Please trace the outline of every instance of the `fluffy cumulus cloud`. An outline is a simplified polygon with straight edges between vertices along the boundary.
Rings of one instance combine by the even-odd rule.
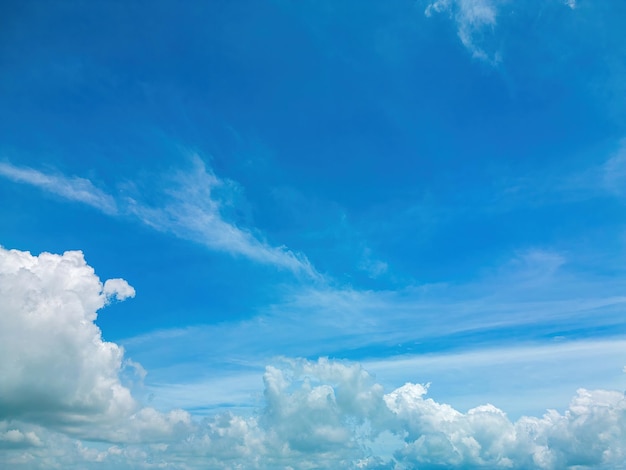
[[[159,415],[140,408],[120,379],[124,352],[117,344],[104,341],[96,324],[97,312],[114,298],[122,300],[135,294],[134,289],[123,279],[115,279],[102,283],[79,251],[66,252],[62,255],[46,253],[34,257],[31,253],[0,248],[0,375],[0,422],[4,423],[4,431],[0,426],[0,445],[24,445],[40,443],[36,429],[11,428],[8,423],[19,422],[55,430],[74,436],[100,439],[126,441],[140,435],[167,434],[175,424],[186,420],[179,414]],[[126,420],[129,424],[123,428],[118,427],[120,420]]]
[[[265,368],[263,404],[248,414],[229,411],[197,419],[184,410],[160,411],[139,405],[119,378],[124,362],[122,348],[103,340],[95,322],[97,311],[115,298],[121,300],[134,295],[133,289],[121,278],[102,283],[79,252],[33,255],[21,251],[0,249],[0,465],[4,468],[223,468],[291,469],[338,468],[396,469],[477,468],[501,469],[626,468],[626,400],[621,392],[580,389],[565,412],[549,411],[542,417],[524,417],[512,422],[502,410],[487,404],[463,412],[427,397],[428,385],[411,382],[387,393],[374,377],[357,364],[333,360],[285,359]],[[141,366],[126,360],[142,373]]]
[[[70,427],[93,419],[127,412],[135,406],[129,392],[117,378],[124,352],[115,344],[103,341],[98,328],[94,323],[97,310],[103,307],[110,297],[134,295],[134,291],[126,282],[119,280],[109,283],[105,294],[102,285],[79,251],[56,255],[46,253],[36,256],[21,251],[0,249],[0,333],[0,367],[3,379],[0,383],[0,418],[27,418],[32,421]]]

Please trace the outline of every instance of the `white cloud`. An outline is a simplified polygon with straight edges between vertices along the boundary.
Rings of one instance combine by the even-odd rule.
[[[425,11],[426,16],[430,17],[434,13],[447,13],[453,18],[457,25],[457,33],[463,45],[471,52],[473,57],[494,64],[498,63],[500,59],[498,52],[489,52],[484,37],[487,33],[492,32],[497,23],[498,5],[502,0],[436,0],[428,5]]]
[[[317,361],[290,360],[268,367],[265,376],[265,406],[252,417],[225,412],[192,424],[185,412],[175,412],[165,415],[150,411],[143,418],[144,426],[165,437],[158,443],[145,443],[135,440],[104,446],[75,440],[40,428],[34,444],[29,447],[7,449],[0,457],[0,463],[25,461],[28,468],[59,466],[89,468],[134,468],[157,466],[164,468],[210,468],[221,469],[244,468],[372,468],[421,469],[425,468],[492,469],[563,469],[622,468],[626,452],[626,401],[622,392],[579,389],[565,412],[548,411],[541,417],[524,417],[512,422],[503,410],[489,404],[475,407],[464,413],[447,404],[427,398],[428,387],[422,384],[408,383],[386,394],[373,377],[357,364],[321,359]],[[25,432],[13,428],[9,435],[13,441],[22,441]]]
[[[614,325],[620,325],[626,299],[620,281],[582,277],[576,271],[574,253],[567,259],[557,251],[538,248],[522,251],[500,267],[494,267],[477,282],[463,285],[425,285],[394,291],[366,291],[313,287],[306,289],[299,288],[280,302],[258,311],[256,316],[246,320],[149,333],[123,341],[123,345],[141,362],[153,364],[148,387],[156,396],[154,404],[175,406],[177,395],[187,406],[208,409],[226,403],[242,406],[255,402],[250,399],[261,384],[253,376],[277,355],[312,357],[327,355],[338,357],[378,358],[384,363],[376,369],[379,374],[390,366],[384,359],[427,351],[433,363],[420,362],[419,367],[408,364],[384,385],[399,386],[414,369],[430,374],[423,379],[436,381],[453,391],[445,398],[464,408],[480,403],[481,396],[493,397],[515,414],[535,412],[563,402],[578,386],[599,387],[619,386],[607,367],[622,369],[615,361],[626,361],[626,355],[619,353],[622,343],[612,343],[606,339],[588,347],[602,355],[567,349],[564,345],[579,344],[580,332],[591,328],[617,332]],[[516,378],[505,380],[512,352],[500,349],[507,344],[528,360],[519,366],[534,372],[521,381]],[[467,366],[467,360],[483,349],[503,359],[501,363]],[[180,369],[205,371],[189,378],[189,384],[172,383],[181,376]],[[446,354],[458,354],[441,369],[433,359]],[[534,342],[549,343],[549,348],[540,350]],[[578,366],[581,375],[561,374],[566,370],[574,372]],[[462,390],[463,383],[473,383],[470,390]],[[532,395],[539,388],[551,392]],[[161,345],[164,340],[169,346],[165,354]],[[515,394],[507,384],[515,384],[518,388]],[[183,351],[196,351],[192,359]],[[203,397],[212,388],[220,391]]]
[[[233,182],[220,179],[208,169],[200,158],[194,157],[194,170],[187,173],[177,173],[175,180],[175,187],[167,191],[167,203],[155,207],[142,202],[131,200],[130,211],[146,224],[158,230],[171,233],[179,237],[200,243],[212,249],[246,257],[260,263],[272,265],[316,278],[320,277],[304,255],[291,251],[284,247],[272,246],[250,231],[239,227],[223,218],[222,209],[231,202],[227,199],[229,187],[234,186]],[[226,194],[226,199],[217,197],[220,190]]]
[[[427,390],[421,385],[408,384],[385,396],[386,403],[401,422],[406,432],[406,447],[396,453],[397,459],[420,468],[424,465],[444,465],[449,468],[525,468],[560,469],[578,465],[582,468],[597,468],[602,465],[621,465],[626,449],[622,442],[626,434],[626,401],[622,393],[615,391],[579,389],[564,415],[550,409],[542,418],[524,417],[515,422],[510,421],[503,411],[491,405],[483,405],[462,413],[448,406],[423,397]]]
[[[112,215],[117,214],[117,206],[113,197],[93,185],[91,181],[78,177],[69,177],[58,174],[47,174],[31,168],[23,167],[18,167],[6,162],[0,162],[0,175],[15,182],[29,184],[50,192],[69,200],[76,201],[89,205],[98,209],[107,214]]]
[[[256,262],[271,265],[316,279],[322,278],[303,254],[292,251],[283,246],[272,246],[259,234],[238,226],[233,222],[225,219],[224,212],[235,203],[228,198],[237,185],[233,181],[218,178],[197,155],[192,159],[194,167],[190,172],[177,172],[173,187],[166,188],[163,195],[166,202],[158,205],[150,204],[141,198],[118,201],[95,186],[87,179],[43,172],[33,169],[0,162],[0,175],[13,181],[32,185],[69,200],[81,202],[96,208],[109,215],[117,216],[132,215],[148,226],[160,231],[170,233],[180,238],[193,241],[214,250],[242,256]],[[119,291],[118,299],[122,300],[130,295]]]
[[[135,296],[135,291],[133,287],[128,284],[125,280],[121,279],[108,279],[104,284],[102,291],[107,300],[115,298],[119,301],[122,301]]]
[[[617,466],[623,462],[626,432],[626,401],[622,393],[602,390],[591,391],[580,389],[564,414],[549,410],[542,418],[524,417],[514,422],[508,419],[506,413],[491,404],[482,405],[463,413],[448,405],[426,398],[427,387],[419,384],[407,384],[385,395],[382,388],[361,366],[322,359],[318,361],[290,361],[281,368],[269,367],[265,375],[266,409],[258,422],[248,421],[246,427],[254,437],[256,464],[263,468],[270,468],[280,461],[301,469],[310,466],[353,468],[368,461],[384,464],[386,460],[370,453],[369,446],[383,432],[395,433],[405,442],[393,451],[394,461],[385,463],[407,468],[533,468],[556,469],[579,465],[583,468],[596,468],[602,465]],[[243,429],[232,415],[222,433],[227,436],[231,426]],[[244,466],[250,466],[251,458],[242,449],[238,462]]]
[[[410,382],[386,394],[383,386],[359,364],[330,360],[285,359],[265,368],[263,403],[249,413],[224,412],[198,420],[179,408],[165,412],[141,407],[120,380],[124,352],[117,344],[104,342],[93,320],[114,292],[119,299],[134,292],[123,280],[113,280],[106,289],[79,252],[38,255],[1,248],[0,253],[0,391],[0,466],[15,468],[223,468],[399,468],[406,469],[439,468],[536,468],[554,470],[565,468],[619,468],[626,456],[626,399],[619,391],[579,389],[565,412],[549,411],[543,416],[511,420],[503,410],[491,404],[478,405],[465,412],[427,397],[428,385]],[[521,368],[517,351],[518,364],[514,360],[508,373],[516,374]],[[594,354],[591,345],[581,353]],[[500,360],[507,354],[496,353]]]
[[[106,299],[101,282],[86,263],[81,252],[75,251],[57,255],[46,253],[34,257],[30,253],[0,248],[0,323],[0,363],[3,379],[0,383],[0,418],[17,418],[26,417],[34,422],[51,423],[60,426],[73,426],[96,418],[128,413],[136,406],[128,390],[121,385],[117,377],[123,354],[122,350],[115,344],[103,341],[99,330],[93,322],[96,318],[96,311],[104,306]],[[124,281],[118,280],[118,288],[132,289]]]
[[[73,251],[58,255],[46,253],[34,257],[31,253],[0,248],[0,376],[0,420],[15,420],[57,429],[72,435],[126,442],[137,439],[155,439],[172,432],[180,423],[190,424],[185,412],[174,411],[164,416],[153,410],[140,407],[120,379],[124,352],[117,344],[103,341],[100,330],[95,324],[97,313],[114,295],[121,300],[134,294],[134,290],[123,279],[114,279],[103,285],[91,267],[87,265],[81,252]],[[4,442],[36,442],[31,434],[8,428],[1,436]],[[125,363],[142,373],[142,367],[130,360]],[[127,426],[119,427],[120,420],[126,420]]]
[[[0,449],[4,448],[35,447],[41,446],[41,441],[35,432],[31,431],[23,432],[18,429],[13,428],[3,432],[0,430]]]
[[[501,57],[498,46],[494,45],[492,36],[496,27],[501,5],[512,2],[505,0],[435,0],[428,4],[425,10],[425,16],[430,17],[436,13],[446,13],[455,21],[457,28],[457,34],[462,43],[474,58],[496,65],[501,61]],[[573,10],[577,7],[576,0],[564,0],[560,2]]]

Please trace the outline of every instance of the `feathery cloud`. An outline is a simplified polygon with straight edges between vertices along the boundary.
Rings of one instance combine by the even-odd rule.
[[[218,178],[199,157],[193,157],[193,171],[177,173],[173,185],[165,190],[159,205],[151,204],[139,198],[135,199],[118,200],[96,187],[87,179],[43,172],[35,169],[0,162],[0,175],[13,181],[34,186],[67,199],[89,205],[111,216],[131,216],[156,230],[173,234],[177,237],[199,243],[212,250],[244,257],[258,263],[270,265],[315,279],[322,279],[320,275],[304,255],[282,246],[272,246],[259,234],[238,226],[224,217],[223,210],[233,202],[227,200],[229,188],[235,186],[234,182]],[[215,195],[221,191],[226,196],[220,197]]]
[[[497,52],[489,53],[484,42],[484,35],[495,28],[497,20],[497,6],[498,0],[436,0],[428,5],[425,11],[426,16],[430,17],[434,13],[447,13],[453,18],[457,25],[457,34],[463,45],[471,52],[473,57],[495,65],[501,60]]]
[[[57,195],[69,200],[80,202],[91,206],[109,215],[115,215],[118,210],[114,198],[95,186],[87,179],[74,176],[70,177],[59,174],[54,174],[46,173],[27,167],[19,167],[6,162],[0,162],[0,175],[15,182],[28,184]]]
[[[132,288],[122,279],[103,284],[79,252],[38,255],[0,248],[0,369],[3,379],[0,385],[0,465],[31,468],[62,467],[134,468],[153,465],[169,468],[390,468],[537,468],[549,470],[575,466],[582,468],[619,468],[626,454],[626,400],[620,391],[579,389],[565,412],[549,411],[542,417],[524,417],[512,422],[504,411],[488,403],[463,412],[427,397],[428,385],[410,382],[388,393],[360,364],[324,359],[285,359],[265,368],[263,403],[254,414],[221,413],[198,420],[179,408],[164,412],[138,404],[120,378],[124,351],[116,344],[103,341],[95,320],[98,312],[113,295],[120,299],[134,295]]]
[[[200,158],[196,157],[193,160],[193,170],[189,172],[180,172],[175,176],[174,187],[168,189],[165,203],[154,207],[141,201],[130,200],[129,211],[146,224],[157,230],[172,233],[178,237],[199,243],[211,249],[245,257],[256,262],[271,265],[315,278],[320,276],[304,255],[292,251],[283,246],[272,246],[257,235],[226,220],[222,213],[222,208],[231,202],[215,196],[222,189],[228,195],[228,187],[235,183],[218,178],[204,163]]]

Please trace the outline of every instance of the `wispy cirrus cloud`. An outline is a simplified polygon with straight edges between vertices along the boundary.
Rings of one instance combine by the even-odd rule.
[[[173,185],[166,191],[165,202],[157,206],[131,199],[127,210],[141,221],[157,230],[174,234],[179,237],[199,243],[211,249],[245,257],[253,261],[286,269],[296,273],[301,273],[315,279],[320,276],[305,256],[290,250],[283,246],[273,246],[262,239],[260,235],[226,220],[222,213],[224,206],[231,203],[228,199],[228,188],[233,182],[220,179],[209,169],[199,157],[193,157],[193,170],[186,172],[180,172],[175,175]],[[225,189],[226,197],[217,197],[215,193]]]
[[[430,17],[435,13],[447,13],[457,23],[457,33],[463,45],[471,52],[473,57],[495,65],[501,60],[498,52],[489,52],[484,39],[485,35],[493,31],[497,23],[498,5],[498,0],[436,0],[428,5],[425,11],[426,16]]]
[[[15,182],[28,184],[57,195],[69,200],[86,204],[95,208],[109,215],[114,215],[118,213],[118,209],[115,199],[110,195],[98,188],[89,180],[84,178],[73,176],[66,176],[59,173],[46,173],[32,168],[16,166],[7,162],[0,162],[0,175]]]
[[[160,196],[160,204],[151,204],[140,198],[126,199],[117,198],[96,187],[90,180],[75,176],[66,176],[56,172],[47,172],[27,167],[21,167],[5,162],[0,164],[0,175],[15,182],[31,185],[68,200],[86,204],[112,216],[129,216],[159,231],[173,234],[177,237],[199,243],[212,250],[243,257],[259,263],[273,266],[317,279],[322,278],[306,257],[283,246],[273,246],[263,239],[260,233],[239,226],[224,217],[223,210],[233,202],[228,200],[228,187],[236,183],[218,178],[197,155],[193,159],[193,169],[188,172],[179,171]],[[216,196],[221,191],[224,195]]]
[[[618,150],[606,161],[602,168],[603,183],[607,189],[617,195],[622,196],[626,194],[626,138],[621,140]]]
[[[429,2],[425,10],[425,16],[430,17],[436,13],[446,13],[455,21],[457,28],[457,34],[463,45],[471,53],[473,57],[495,66],[502,61],[501,53],[498,45],[493,36],[498,23],[498,18],[502,4],[511,3],[504,0],[437,0]],[[576,0],[561,0],[562,4],[573,10],[577,7]]]

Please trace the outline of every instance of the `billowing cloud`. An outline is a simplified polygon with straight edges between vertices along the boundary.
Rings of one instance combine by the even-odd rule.
[[[67,252],[62,255],[43,253],[37,257],[25,252],[0,248],[0,325],[0,367],[3,379],[0,383],[0,419],[25,418],[37,422],[71,426],[87,422],[95,417],[112,416],[130,412],[135,405],[128,390],[117,379],[124,352],[115,344],[103,341],[99,329],[94,323],[97,310],[104,306],[109,295],[133,296],[135,291],[123,280],[108,285],[107,293],[91,267],[87,265],[81,252]]]
[[[0,423],[0,449],[7,448],[11,448],[34,447],[41,446],[41,441],[35,432],[31,431],[24,432],[14,428],[3,430],[2,429],[8,427],[6,423]]]
[[[115,279],[102,283],[79,251],[71,251],[60,255],[44,253],[34,257],[31,253],[0,248],[0,377],[0,420],[16,420],[60,430],[72,435],[119,441],[153,438],[170,433],[175,425],[189,423],[187,413],[175,411],[162,415],[150,409],[140,408],[130,391],[120,380],[124,352],[117,344],[104,341],[96,324],[97,312],[113,298],[122,299],[134,296],[135,290],[123,279]],[[0,429],[0,440],[4,443],[37,443],[32,431],[23,432],[19,429]],[[119,428],[120,420],[125,420],[128,424]],[[142,368],[130,361],[131,367]]]
[[[563,469],[620,468],[626,457],[626,400],[620,391],[579,389],[565,413],[550,410],[541,417],[522,417],[514,422],[498,407],[487,403],[464,412],[427,397],[428,384],[410,382],[386,394],[383,386],[359,364],[322,358],[317,360],[285,359],[265,368],[263,400],[248,412],[227,411],[201,418],[179,409],[164,412],[140,405],[119,378],[124,360],[120,346],[103,340],[95,321],[97,312],[113,298],[123,299],[135,293],[121,278],[103,284],[79,251],[35,256],[30,253],[0,248],[0,438],[0,465],[12,468],[78,467],[83,468],[258,468],[351,468],[388,469],[461,468]],[[131,366],[142,372],[141,366],[127,360]]]
[[[30,469],[50,465],[79,465],[86,468],[135,468],[157,466],[164,468],[258,468],[318,468],[423,469],[446,468],[469,469],[576,469],[622,468],[626,452],[626,401],[622,392],[580,389],[564,413],[551,410],[541,417],[524,417],[512,422],[503,410],[487,403],[463,412],[427,397],[428,385],[411,383],[385,394],[382,386],[359,365],[321,359],[316,361],[290,360],[267,368],[265,375],[265,405],[251,416],[228,412],[217,414],[190,425],[187,414],[179,411],[165,415],[152,410],[145,412],[144,426],[160,432],[158,441],[144,442],[134,439],[103,447],[76,440],[39,428],[37,433],[14,428],[0,434],[4,439],[19,443],[29,440],[29,444],[0,455],[0,462],[27,462]]]
[[[117,206],[114,198],[95,186],[89,180],[75,176],[69,177],[59,174],[45,173],[31,168],[15,166],[7,162],[0,162],[0,175],[15,182],[29,184],[40,188],[69,200],[80,202],[91,206],[107,214],[112,215],[117,213]]]

